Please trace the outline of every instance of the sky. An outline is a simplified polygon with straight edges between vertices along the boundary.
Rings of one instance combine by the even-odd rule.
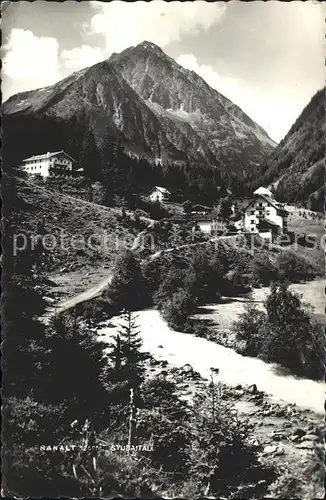
[[[203,1],[187,2],[140,1],[129,3],[115,0],[111,2],[66,1],[61,3],[41,1],[27,2],[3,2],[2,27],[3,36],[2,57],[3,62],[2,77],[3,100],[18,92],[50,85],[76,71],[108,58],[114,52],[119,52],[130,46],[134,46],[145,40],[155,43],[184,67],[192,70],[205,79],[208,84],[219,91],[239,106],[277,142],[281,140],[317,90],[325,85],[324,53],[325,49],[324,28],[325,7],[322,3],[310,1],[302,2],[255,1],[250,3],[240,1],[220,2]]]

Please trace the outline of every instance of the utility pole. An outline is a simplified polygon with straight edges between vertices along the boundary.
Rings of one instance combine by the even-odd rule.
[[[217,395],[217,396],[219,400],[219,386],[216,386],[215,381],[214,374],[217,375],[219,374],[219,369],[217,368],[210,368],[211,383],[212,405],[212,423],[213,427],[215,423],[215,418],[216,400],[215,396]]]
[[[136,407],[134,403],[134,390],[132,387],[130,390],[130,401],[129,406],[130,410],[129,419],[129,425],[128,442],[129,452],[130,450],[131,445],[132,446],[134,438],[136,426]]]

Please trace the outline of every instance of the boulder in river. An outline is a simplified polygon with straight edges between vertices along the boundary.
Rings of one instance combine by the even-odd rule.
[[[314,442],[318,441],[319,437],[314,434],[308,434],[302,437],[302,441],[310,441]]]
[[[256,394],[258,392],[257,387],[257,385],[255,384],[253,384],[249,386],[248,389],[248,393],[251,394]]]
[[[192,366],[190,364],[186,364],[180,369],[185,373],[192,373],[194,371]]]
[[[266,446],[265,446],[263,450],[264,454],[275,454],[275,451],[276,453],[278,447],[275,445],[268,445]]]
[[[160,364],[161,363],[157,360],[153,358],[149,361],[150,366],[156,366]]]
[[[314,442],[310,441],[304,441],[296,445],[297,448],[304,449],[309,449],[311,450],[315,448],[315,446]]]
[[[279,445],[280,446],[272,445],[266,445],[263,450],[264,454],[268,455],[272,454],[278,456],[283,455],[285,451],[283,446]]]
[[[294,429],[294,430],[292,434],[298,436],[300,438],[306,434],[306,433],[303,429],[299,428],[298,428]]]

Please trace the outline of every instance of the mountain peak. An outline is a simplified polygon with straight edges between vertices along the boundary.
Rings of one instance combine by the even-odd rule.
[[[137,60],[139,58],[143,58],[147,56],[157,56],[161,58],[169,58],[160,47],[152,42],[145,40],[135,46],[131,46],[125,49],[120,53],[112,53],[107,61],[111,63],[117,63],[125,58],[129,59],[130,58]]]
[[[149,51],[153,51],[161,53],[163,53],[163,50],[157,45],[152,42],[151,42],[144,40],[144,41],[137,45],[135,48],[141,48]]]
[[[5,110],[20,131],[23,122],[26,131],[31,115],[35,114],[35,129],[30,133],[36,146],[29,145],[28,155],[39,145],[38,131],[41,126],[45,150],[51,150],[54,138],[56,148],[65,148],[64,136],[70,137],[70,128],[75,127],[75,155],[78,162],[79,135],[85,134],[85,148],[96,149],[100,152],[103,164],[108,161],[109,153],[105,145],[115,136],[122,138],[126,150],[131,154],[155,162],[159,160],[164,165],[174,165],[179,168],[194,164],[224,172],[231,170],[238,177],[244,176],[266,160],[274,145],[263,130],[248,117],[243,111],[212,88],[199,76],[183,68],[154,43],[145,40],[137,45],[126,49],[119,54],[114,53],[105,61],[97,64],[50,87],[16,98]],[[13,144],[24,142],[15,133]],[[43,123],[48,130],[43,134]]]

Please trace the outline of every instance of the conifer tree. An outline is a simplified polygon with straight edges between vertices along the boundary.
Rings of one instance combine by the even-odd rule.
[[[122,345],[122,350],[127,360],[131,362],[135,357],[137,358],[142,342],[139,336],[139,331],[136,324],[136,316],[130,311],[126,311],[122,316],[124,323],[120,327],[120,334]]]
[[[114,337],[113,342],[109,343],[109,347],[112,349],[108,356],[112,361],[114,365],[114,369],[116,374],[120,373],[121,363],[121,355],[122,357],[121,348],[121,344],[120,335],[118,334]]]
[[[121,323],[119,327],[117,338],[119,338],[119,345],[121,358],[121,362],[124,375],[131,385],[138,386],[142,379],[143,369],[142,364],[146,357],[146,355],[141,352],[142,342],[137,324],[137,316],[129,310],[126,310],[121,317]],[[117,343],[116,345],[116,354],[117,352]]]

